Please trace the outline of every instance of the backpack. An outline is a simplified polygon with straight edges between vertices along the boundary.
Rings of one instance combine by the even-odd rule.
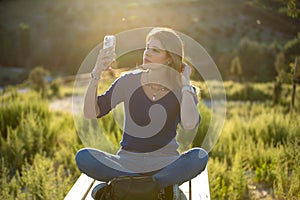
[[[159,198],[160,191],[158,188],[156,181],[150,176],[123,176],[112,179],[105,188],[100,198],[100,200],[140,200],[138,199],[145,200],[158,200]]]

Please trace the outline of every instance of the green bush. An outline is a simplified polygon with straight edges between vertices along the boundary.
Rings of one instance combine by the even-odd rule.
[[[2,104],[0,111],[0,116],[1,122],[0,126],[1,134],[0,142],[1,146],[0,148],[6,161],[10,165],[10,169],[14,171],[19,170],[25,158],[30,162],[35,154],[43,152],[47,150],[47,153],[51,155],[53,152],[52,148],[55,144],[56,132],[50,129],[50,122],[51,114],[48,108],[48,104],[44,101],[40,101],[40,97],[35,93],[29,93],[25,95],[17,93],[12,93],[0,99]]]
[[[285,109],[281,107],[269,107],[268,104],[248,103],[239,103],[234,105],[230,102],[228,112],[228,117],[226,121],[221,135],[218,142],[210,153],[209,168],[208,167],[212,199],[248,199],[252,198],[252,191],[247,188],[249,184],[271,191],[270,196],[275,195],[277,199],[289,199],[298,198],[300,194],[299,183],[299,150],[300,126],[299,128],[300,115],[291,116],[285,113]],[[222,167],[214,167],[214,165],[220,165],[220,163],[226,163],[226,170]],[[217,179],[216,177],[222,177]]]
[[[299,158],[300,154],[300,147],[299,132],[296,138],[290,137],[287,142],[287,143],[278,147],[278,153],[274,154],[274,159],[276,163],[276,166],[274,170],[274,174],[276,174],[276,178],[273,183],[274,193],[277,199],[300,199],[300,187],[299,183],[300,177],[300,172],[299,168],[300,162]]]
[[[203,142],[204,141],[206,136],[209,137],[207,134],[211,120],[211,112],[207,106],[205,106],[201,101],[198,106],[199,112],[200,112],[201,118],[200,124],[197,130],[197,133],[192,143],[192,146],[195,147],[201,147],[204,145]]]
[[[31,71],[29,74],[28,80],[30,85],[32,89],[40,93],[41,93],[42,97],[47,97],[48,93],[48,86],[49,88],[46,78],[49,75],[49,71],[48,71],[41,66],[38,66],[31,70]]]
[[[19,176],[20,182],[21,183],[23,192],[18,195],[21,199],[34,199],[38,200],[63,199],[68,188],[68,184],[65,183],[71,183],[70,177],[65,172],[63,167],[61,166],[55,169],[54,165],[55,163],[49,158],[44,155],[37,154],[34,159],[32,164],[26,163],[23,165],[22,170]]]
[[[0,164],[1,168],[0,191],[0,199],[61,199],[66,195],[72,184],[72,179],[79,175],[79,171],[76,166],[74,157],[76,152],[81,146],[78,138],[75,133],[73,122],[71,115],[59,113],[52,113],[49,109],[48,102],[44,99],[38,93],[30,91],[23,93],[12,90],[9,92],[5,92],[0,98],[1,105],[0,110],[0,128],[1,132],[0,137]]]
[[[10,200],[14,200],[16,198],[14,198],[21,189],[21,183],[20,185],[16,177],[11,177],[9,170],[6,166],[6,164],[3,158],[1,158],[0,163],[0,185],[0,199]]]
[[[229,192],[229,199],[237,199],[235,200],[242,199],[249,199],[248,188],[248,181],[246,175],[246,167],[245,163],[246,159],[245,160],[243,152],[244,151],[240,150],[235,154],[232,164],[232,167],[230,171],[230,175],[229,178],[230,182],[230,186],[231,190]]]
[[[60,98],[62,97],[61,86],[63,82],[62,83],[62,79],[58,78],[54,80],[53,80],[50,85],[51,95],[51,97],[56,97]]]
[[[210,191],[211,199],[215,199],[224,200],[228,199],[229,191],[231,190],[230,185],[230,181],[228,171],[228,165],[225,160],[221,160],[221,161],[217,158],[210,158],[208,164],[208,170],[210,186]]]

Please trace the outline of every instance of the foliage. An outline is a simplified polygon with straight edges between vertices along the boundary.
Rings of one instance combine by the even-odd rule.
[[[251,184],[274,192],[270,194],[270,198],[273,194],[277,199],[291,199],[299,197],[299,159],[296,158],[299,156],[299,126],[298,122],[300,119],[299,115],[295,116],[288,116],[281,107],[268,107],[264,104],[253,103],[240,106],[229,105],[229,109],[228,118],[224,126],[223,132],[218,142],[210,154],[209,173],[212,199],[249,199],[255,193],[247,186]]]
[[[28,80],[30,84],[31,87],[36,91],[41,93],[42,97],[46,97],[48,94],[48,84],[46,80],[46,76],[49,75],[49,72],[41,66],[39,66],[35,68],[30,72]]]
[[[285,56],[286,56],[289,62],[293,62],[295,57],[298,56],[299,56],[300,48],[300,37],[293,39],[287,42],[284,47]]]
[[[300,15],[300,5],[299,1],[295,0],[288,0],[287,5],[287,15],[290,17],[294,18],[298,18]]]
[[[230,186],[230,181],[227,164],[226,159],[220,160],[221,159],[211,157],[209,160],[208,165],[210,188],[211,199],[217,199],[224,200],[228,199],[228,194],[231,189]]]
[[[199,113],[200,111],[201,119],[200,124],[197,130],[197,133],[192,143],[192,146],[195,147],[201,147],[203,146],[203,142],[206,136],[207,136],[207,132],[210,124],[211,118],[211,112],[203,103],[199,103],[198,107]]]
[[[60,98],[62,97],[61,88],[62,83],[62,79],[58,78],[54,80],[53,80],[50,85],[51,95],[52,97],[56,97]]]
[[[245,80],[249,80],[264,81],[271,80],[275,73],[273,69],[274,69],[273,65],[274,63],[275,55],[273,51],[267,46],[263,44],[259,43],[255,41],[252,41],[246,37],[241,39],[237,48],[237,54],[240,60],[241,66],[243,66],[243,72]]]
[[[22,170],[19,176],[20,182],[22,186],[24,192],[20,194],[20,199],[34,199],[38,200],[53,199],[64,199],[65,191],[69,188],[65,183],[70,181],[70,177],[66,174],[62,165],[55,169],[54,166],[54,162],[49,158],[44,155],[37,154],[34,159],[32,164],[26,163],[23,165]]]
[[[78,175],[78,170],[75,164],[74,156],[80,145],[78,138],[74,134],[74,127],[69,115],[60,115],[50,112],[48,102],[35,92],[31,91],[24,93],[20,93],[12,89],[3,94],[0,98],[1,105],[0,110],[0,150],[0,170],[1,174],[0,185],[0,199],[62,199],[66,194],[72,183],[72,179]]]
[[[283,52],[281,52],[277,54],[275,59],[275,63],[274,63],[277,74],[278,74],[276,79],[277,79],[278,82],[285,83],[290,83],[291,81],[289,76],[287,72],[288,72],[289,69],[287,64],[286,61],[285,56]]]
[[[295,199],[293,198],[299,199],[300,195],[300,184],[299,186],[300,174],[299,166],[300,162],[299,160],[300,152],[300,142],[299,137],[295,138],[290,137],[285,146],[278,146],[278,152],[274,159],[277,164],[274,172],[277,176],[276,180],[273,183],[274,191],[276,199]]]
[[[218,141],[210,153],[208,167],[211,199],[257,199],[258,187],[270,192],[268,194],[269,199],[288,199],[299,198],[300,193],[299,182],[300,178],[299,161],[300,151],[299,147],[300,129],[299,124],[300,118],[299,111],[295,111],[294,115],[290,116],[284,103],[274,106],[270,103],[272,92],[272,83],[263,84],[259,83],[245,85],[241,83],[225,82],[225,87],[229,97],[233,98],[234,91],[243,91],[247,86],[264,95],[265,99],[256,97],[260,102],[249,101],[239,93],[242,101],[229,101],[227,108],[227,117],[221,134]],[[48,102],[37,93],[33,91],[21,93],[11,87],[0,96],[1,103],[0,112],[0,128],[1,132],[0,143],[0,199],[62,199],[71,187],[79,174],[74,158],[76,151],[84,147],[75,133],[72,115],[67,113],[49,111]],[[117,121],[122,121],[122,115],[111,114],[94,123],[87,124],[87,130],[99,125],[103,128],[105,136],[117,147],[121,135],[121,131],[115,121],[116,116],[121,118]],[[199,108],[202,118],[201,123],[197,130],[197,134],[193,142],[192,146],[201,146],[209,125],[211,116],[210,108],[200,101]],[[290,93],[290,86],[283,85],[283,97]],[[194,83],[201,88],[201,96],[207,91],[200,81]],[[101,85],[100,91],[104,91],[109,84],[106,82]],[[108,147],[104,146],[104,150],[111,151]]]
[[[298,18],[300,15],[300,5],[299,1],[295,0],[255,0],[258,4],[259,5],[263,7],[263,8],[272,9],[277,12],[280,13],[284,13],[288,16],[294,18]]]
[[[225,88],[227,101],[246,101],[257,102],[255,101],[264,102],[272,102],[274,97],[275,83],[270,82],[264,83],[249,83],[251,82],[244,83],[229,81],[223,82],[223,87]],[[285,106],[288,110],[292,93],[292,86],[286,83],[281,85],[281,97],[283,98],[278,98],[278,104]],[[216,95],[221,94],[222,90],[221,91],[219,87],[210,89],[214,91],[209,91],[205,82],[193,82],[193,84],[200,88],[201,92],[200,93],[200,98],[205,101],[209,101],[211,97],[210,96],[211,92],[216,93]],[[300,91],[300,87],[296,87],[296,97],[295,102],[297,105],[300,100],[300,95],[298,95]]]

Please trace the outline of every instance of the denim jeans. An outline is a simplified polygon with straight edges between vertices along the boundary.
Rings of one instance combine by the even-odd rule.
[[[149,175],[153,177],[157,182],[160,189],[162,189],[168,186],[175,184],[181,184],[195,177],[202,172],[205,168],[207,164],[208,159],[208,155],[206,151],[200,148],[193,148],[186,152],[180,155],[172,162],[166,166],[162,168],[148,172],[137,172],[128,170],[128,168],[125,168],[120,160],[122,160],[122,154],[116,155],[109,154],[99,150],[90,148],[85,148],[78,151],[76,155],[76,162],[78,167],[82,172],[95,179],[101,181],[107,182],[116,177],[123,176],[130,176]],[[141,164],[139,163],[131,163],[134,164]],[[161,159],[166,159],[162,157]]]

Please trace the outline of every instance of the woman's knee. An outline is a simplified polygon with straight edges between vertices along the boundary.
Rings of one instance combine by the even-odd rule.
[[[195,148],[193,148],[187,152],[186,151],[186,156],[192,159],[199,159],[205,161],[209,160],[208,159],[208,154],[204,149],[197,147]]]
[[[194,163],[195,167],[197,166],[202,169],[203,171],[206,166],[208,161],[208,154],[204,149],[200,148],[194,148],[190,150],[185,154],[185,155],[189,161]]]
[[[86,148],[82,149],[81,149],[76,153],[75,160],[78,167],[81,171],[86,167],[84,166],[88,163],[87,159],[89,158],[89,154],[90,154],[88,149]]]

